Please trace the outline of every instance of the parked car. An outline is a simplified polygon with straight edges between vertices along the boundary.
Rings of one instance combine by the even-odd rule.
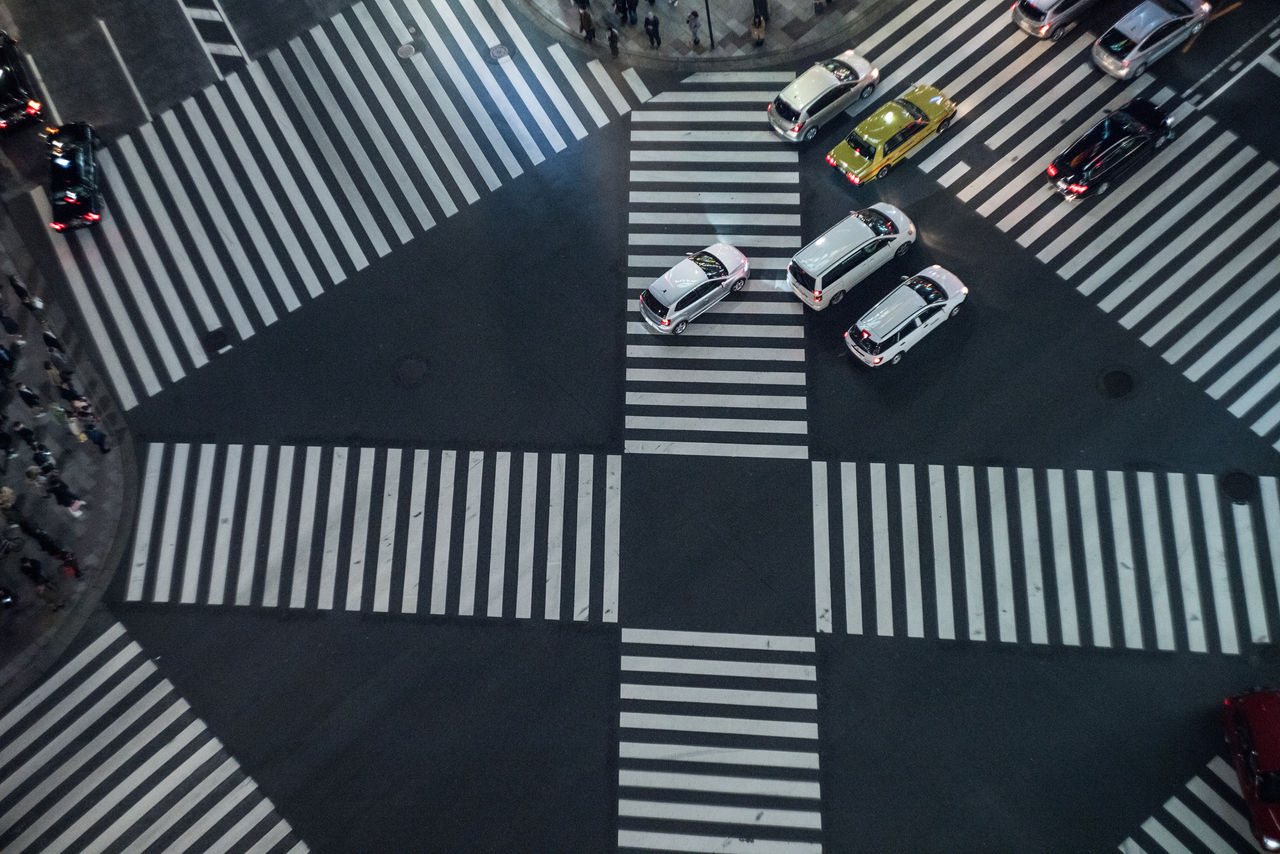
[[[654,331],[678,335],[684,332],[691,321],[733,292],[741,290],[749,280],[750,265],[746,256],[735,248],[726,244],[716,243],[699,252],[691,253],[655,281],[640,294],[640,315]]]
[[[82,122],[67,124],[55,129],[48,129],[50,156],[50,183],[49,196],[53,213],[52,228],[58,231],[90,225],[100,221],[99,202],[98,171],[94,150],[96,138],[91,125]]]
[[[878,203],[866,209],[852,212],[794,255],[787,268],[787,281],[794,294],[812,309],[820,310],[840,302],[846,292],[884,265],[891,258],[904,256],[913,244],[916,236],[916,227],[901,209],[886,203]]]
[[[937,265],[932,265],[901,284],[860,318],[844,335],[845,344],[858,359],[872,367],[899,363],[906,352],[947,319],[957,315],[969,289],[953,273]]]
[[[1223,711],[1224,735],[1238,779],[1242,795],[1248,808],[1251,829],[1263,848],[1269,851],[1280,850],[1280,690],[1260,690],[1225,699]]]
[[[847,138],[828,153],[825,161],[838,169],[855,185],[883,177],[912,150],[935,134],[946,131],[958,107],[939,90],[931,86],[917,85],[881,107],[856,127]]]
[[[869,98],[874,91],[880,76],[879,70],[853,50],[847,50],[835,57],[815,64],[795,78],[767,107],[770,127],[784,139],[794,142],[812,140],[822,126],[839,115],[855,102]]]
[[[1168,115],[1148,100],[1138,98],[1108,114],[1049,164],[1046,170],[1046,177],[1052,187],[1068,199],[1078,199],[1090,196],[1100,196],[1150,158],[1152,154],[1173,138],[1174,134]]]
[[[1126,80],[1141,76],[1149,65],[1202,29],[1211,9],[1209,3],[1202,0],[1144,0],[1099,37],[1092,48],[1092,56],[1098,67],[1113,77]]]
[[[21,123],[40,118],[42,111],[42,103],[34,98],[35,91],[28,77],[16,41],[0,29],[0,129],[8,128]]]
[[[1017,0],[1012,9],[1012,17],[1015,24],[1025,32],[1038,38],[1056,41],[1064,34],[1074,28],[1087,10],[1095,4],[1096,0]]]

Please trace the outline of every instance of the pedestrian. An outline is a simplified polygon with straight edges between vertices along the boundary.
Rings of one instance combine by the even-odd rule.
[[[767,25],[769,18],[768,0],[753,0],[753,14],[762,18]]]
[[[37,444],[34,430],[19,421],[13,421],[10,429],[30,447],[34,450]]]
[[[47,474],[37,465],[32,465],[27,468],[25,472],[25,476],[28,481],[36,492],[43,498],[49,495],[48,489],[49,479]]]
[[[20,572],[34,585],[49,584],[53,583],[52,580],[46,577],[43,572],[43,566],[41,562],[29,557],[24,557],[20,560],[19,567]]]
[[[0,428],[0,457],[7,459],[16,456],[17,452],[13,448],[13,439],[11,434],[5,429]]]
[[[43,364],[43,369],[51,388],[56,389],[60,387],[63,380],[61,373],[57,367],[51,360],[46,360]]]
[[[644,30],[649,39],[651,48],[659,48],[661,44],[661,40],[659,30],[659,20],[655,12],[652,8],[645,17],[644,24]]]
[[[752,19],[751,33],[755,46],[759,47],[763,45],[765,36],[765,22],[762,16],[757,15]]]
[[[628,23],[633,26],[638,23],[638,17],[637,12],[638,0],[626,0],[626,4],[628,17]]]
[[[701,25],[700,17],[695,9],[687,16],[686,21],[692,36],[692,43],[696,46],[700,44],[699,34]]]
[[[56,556],[61,570],[63,574],[78,579],[82,578],[83,573],[77,559],[72,551],[68,550],[63,550]]]
[[[108,439],[104,431],[102,431],[95,418],[81,419],[84,436],[100,448],[100,452],[104,454],[110,453],[111,449],[107,444]]]
[[[66,507],[73,517],[79,518],[87,507],[87,503],[74,493],[60,477],[54,472],[47,476],[47,488],[49,493],[60,506]]]
[[[78,401],[85,401],[87,400],[83,394],[72,386],[69,380],[62,380],[57,387],[60,397],[65,401],[72,404]]]
[[[614,11],[619,20],[619,26],[627,24],[627,0],[614,0]]]
[[[619,50],[618,46],[619,36],[615,28],[610,26],[607,33],[607,38],[610,51],[612,56],[616,58],[619,54]]]
[[[41,471],[47,474],[55,471],[57,467],[55,458],[51,451],[47,446],[40,444],[35,450],[32,457],[32,461],[34,465],[39,467]]]
[[[47,532],[40,528],[31,525],[33,530],[28,532],[33,538],[45,553],[53,557],[57,557],[62,554],[65,550],[60,547]]]
[[[2,326],[6,334],[10,335],[17,346],[25,345],[25,338],[21,332],[21,328],[17,321],[7,313],[7,307],[0,309],[0,326]]]
[[[4,345],[0,345],[0,373],[7,375],[11,374],[17,368],[17,353]]]
[[[9,280],[12,288],[22,304],[29,310],[38,315],[43,308],[43,303],[41,299],[31,294],[25,286],[16,276],[11,274]]]
[[[18,382],[15,387],[16,391],[26,405],[38,416],[46,415],[46,411],[39,394],[33,390],[24,383]]]
[[[42,338],[47,348],[51,351],[57,351],[66,354],[66,350],[56,335],[46,327],[42,331]]]
[[[59,372],[61,379],[70,379],[74,372],[74,368],[67,354],[56,350],[49,350],[49,356],[50,360]]]
[[[579,11],[586,10],[589,6],[589,0],[575,0],[575,4]]]
[[[595,36],[595,26],[590,12],[585,7],[580,10],[580,32],[584,33],[584,38],[587,43],[593,43]]]

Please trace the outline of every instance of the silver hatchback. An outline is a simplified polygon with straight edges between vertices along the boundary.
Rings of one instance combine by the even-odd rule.
[[[823,125],[837,116],[858,100],[870,98],[879,79],[879,70],[853,50],[847,50],[833,58],[817,63],[802,73],[783,90],[767,107],[771,128],[782,138],[792,142],[812,140]]]
[[[699,252],[691,253],[655,281],[641,293],[639,304],[640,315],[653,331],[678,335],[684,332],[690,321],[709,309],[730,293],[741,290],[748,283],[750,268],[747,257],[733,246],[716,243]]]
[[[1096,0],[1017,0],[1012,9],[1012,18],[1015,24],[1025,32],[1038,38],[1045,38],[1056,41],[1064,34],[1074,28],[1086,11],[1095,4]]]
[[[1201,30],[1210,13],[1210,4],[1201,0],[1146,0],[1123,17],[1097,40],[1092,49],[1092,56],[1096,64],[1108,74],[1119,79],[1128,80],[1141,76],[1147,66]]]

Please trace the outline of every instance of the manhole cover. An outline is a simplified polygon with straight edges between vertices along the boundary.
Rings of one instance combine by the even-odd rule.
[[[1100,379],[1100,386],[1105,396],[1112,398],[1123,398],[1132,392],[1135,384],[1133,376],[1125,369],[1113,368],[1102,372]]]
[[[1220,477],[1220,489],[1233,503],[1242,504],[1249,503],[1257,493],[1258,489],[1257,480],[1253,475],[1239,471],[1232,471]]]
[[[417,53],[415,46],[410,43],[404,43],[397,47],[396,52],[398,57],[402,59],[407,59],[412,57]]]
[[[509,54],[508,48],[504,45],[499,44],[490,47],[489,52],[491,58],[496,61],[506,58]]]
[[[395,382],[404,387],[412,388],[422,383],[426,376],[428,368],[426,361],[418,356],[405,356],[396,362],[394,373]]]

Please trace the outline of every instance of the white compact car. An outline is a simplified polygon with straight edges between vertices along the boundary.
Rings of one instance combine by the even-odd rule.
[[[894,257],[903,257],[917,238],[915,226],[901,210],[887,203],[877,203],[866,209],[853,212],[795,254],[787,268],[787,281],[794,294],[812,309],[821,310],[840,301],[846,292]]]
[[[689,254],[641,293],[639,307],[642,318],[654,331],[679,335],[684,332],[690,321],[709,309],[730,293],[741,290],[748,283],[750,267],[746,256],[732,245],[716,243],[701,251]]]
[[[854,355],[870,367],[899,363],[907,351],[948,318],[956,315],[969,291],[954,274],[937,265],[933,265],[907,279],[871,309],[852,327],[844,333],[845,344]]]
[[[847,50],[835,57],[815,64],[795,78],[767,107],[770,126],[779,136],[790,142],[811,141],[823,125],[835,118],[857,101],[870,98],[880,77],[879,70],[853,50]]]

